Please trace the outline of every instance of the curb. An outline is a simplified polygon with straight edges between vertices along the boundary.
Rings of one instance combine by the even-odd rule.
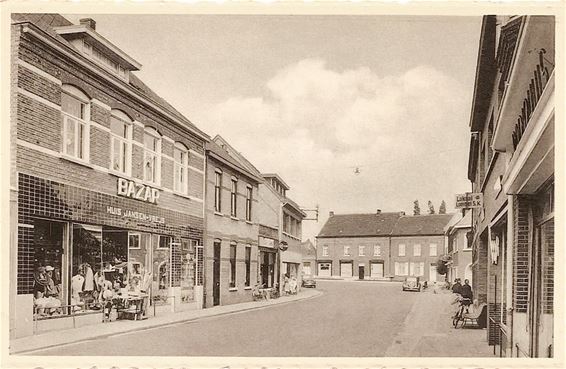
[[[324,293],[318,289],[316,294],[288,301],[284,301],[271,304],[254,306],[237,310],[222,312],[205,316],[188,318],[177,321],[143,327],[135,327],[118,332],[98,335],[86,338],[84,338],[71,342],[51,345],[30,349],[26,349],[18,351],[9,351],[9,355],[23,355],[58,347],[62,347],[75,344],[94,340],[104,338],[136,332],[172,326],[201,320],[246,312],[252,310],[264,309],[275,306],[283,305],[315,298],[322,296]]]

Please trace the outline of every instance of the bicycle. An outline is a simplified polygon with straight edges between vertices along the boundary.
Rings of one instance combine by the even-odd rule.
[[[452,323],[455,329],[460,321],[462,321],[462,324],[464,324],[464,314],[468,313],[469,312],[468,307],[472,304],[472,300],[468,298],[462,298],[459,302],[459,308],[455,315],[454,315]]]

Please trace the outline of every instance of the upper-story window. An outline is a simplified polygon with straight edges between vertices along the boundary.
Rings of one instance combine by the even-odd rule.
[[[174,146],[174,153],[173,157],[174,161],[174,191],[183,194],[188,194],[188,150],[183,144],[176,142]]]
[[[161,152],[161,137],[157,130],[147,126],[144,133],[144,180],[154,184],[159,184],[160,182]]]
[[[344,255],[345,256],[350,256],[350,246],[345,246],[343,247]]]
[[[421,256],[421,245],[419,244],[414,244],[413,249],[413,256]]]
[[[118,110],[112,110],[110,119],[111,141],[111,169],[118,172],[128,175],[130,175],[131,171],[132,133],[132,121],[126,114]]]
[[[95,60],[100,65],[107,70],[111,72],[119,77],[124,80],[128,81],[128,71],[123,67],[119,64],[109,58],[102,52],[97,48],[93,46],[88,42],[84,42],[83,48],[83,52],[91,59]]]
[[[374,245],[374,256],[381,256],[381,246],[379,245]]]
[[[222,177],[222,172],[218,170],[215,173],[215,177],[214,206],[214,210],[217,212],[221,212],[221,199]]]
[[[246,219],[247,221],[251,221],[252,219],[252,198],[253,190],[251,186],[247,186],[246,189]]]
[[[359,256],[365,256],[365,246],[358,246],[358,252]]]
[[[322,256],[328,256],[328,246],[324,245],[322,248]]]
[[[238,181],[236,178],[232,178],[231,181],[231,216],[233,217],[237,217],[237,185]]]
[[[61,106],[63,123],[63,145],[62,150],[63,154],[85,161],[89,161],[89,135],[90,129],[89,125],[90,117],[90,108],[89,97],[77,88],[70,85],[62,85]]]
[[[405,256],[405,244],[399,244],[398,247],[398,256]]]
[[[437,256],[437,244],[431,243],[429,246],[429,256]]]

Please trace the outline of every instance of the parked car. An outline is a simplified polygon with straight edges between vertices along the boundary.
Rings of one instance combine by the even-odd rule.
[[[421,290],[421,284],[420,279],[419,277],[415,277],[409,276],[410,277],[406,277],[404,282],[403,283],[402,290],[405,291],[415,291],[420,292]]]
[[[302,286],[306,288],[316,288],[316,281],[313,276],[308,275],[304,275],[306,276],[303,276]]]

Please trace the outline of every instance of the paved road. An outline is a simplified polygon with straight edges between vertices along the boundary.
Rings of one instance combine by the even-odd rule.
[[[256,310],[209,318],[197,321],[89,341],[34,353],[34,355],[121,355],[142,356],[146,355],[177,356],[346,356],[380,357],[392,351],[387,349],[395,345],[395,340],[418,297],[418,293],[402,292],[400,284],[394,283],[370,282],[318,281],[318,288],[326,293],[316,298]]]

